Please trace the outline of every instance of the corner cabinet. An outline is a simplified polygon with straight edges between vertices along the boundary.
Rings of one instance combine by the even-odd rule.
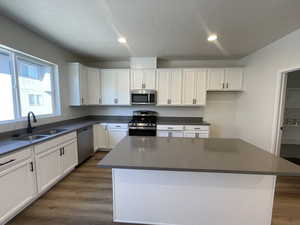
[[[77,106],[84,105],[88,104],[88,84],[87,75],[88,71],[87,68],[79,63],[69,63],[68,66],[69,83],[69,87],[70,105]]]
[[[102,95],[102,104],[105,105],[129,105],[130,103],[130,74],[129,69],[103,69],[105,70],[101,70],[101,81],[102,87],[101,85]]]
[[[180,69],[158,69],[157,72],[157,83],[158,99],[157,104],[160,105],[181,105],[182,103],[182,70]]]
[[[132,69],[131,72],[131,89],[150,89],[155,90],[156,88],[156,70],[154,69]]]
[[[243,69],[241,68],[215,68],[211,69],[208,69],[207,90],[210,91],[242,91],[243,87]]]
[[[206,104],[206,87],[207,69],[183,69],[183,89],[182,100],[182,104],[188,106],[202,106]]]

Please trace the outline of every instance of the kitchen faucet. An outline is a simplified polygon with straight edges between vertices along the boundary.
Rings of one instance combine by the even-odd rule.
[[[31,111],[29,113],[28,111],[27,120],[28,121],[27,128],[27,133],[32,133],[33,129],[32,125],[31,127],[31,122],[30,118],[31,114],[33,118],[33,122],[36,123],[37,121],[37,120],[34,113]]]

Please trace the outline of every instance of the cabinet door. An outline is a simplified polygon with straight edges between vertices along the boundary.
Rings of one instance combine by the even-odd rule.
[[[87,68],[88,73],[87,79],[88,83],[88,87],[87,94],[88,92],[87,104],[92,105],[102,104],[101,103],[101,89],[100,74],[99,69],[93,68]]]
[[[131,89],[142,89],[143,87],[143,70],[131,70]]]
[[[206,90],[206,86],[207,70],[205,69],[198,69],[195,75],[195,104],[198,105],[205,105],[206,103],[206,96],[207,92]]]
[[[80,91],[81,101],[81,105],[85,105],[88,104],[88,88],[87,84],[88,86],[87,73],[87,68],[85,66],[81,65],[79,66],[80,68],[80,76],[79,74],[80,80]]]
[[[143,83],[142,85],[144,89],[150,89],[155,90],[156,88],[156,70],[154,69],[147,69],[143,70]]]
[[[34,198],[36,192],[35,183],[35,173],[31,169],[31,165],[32,160],[29,159],[12,166],[7,169],[0,172],[0,185],[1,189],[0,196],[0,224],[3,224],[5,220],[7,220],[10,216],[29,202]]]
[[[225,71],[225,84],[226,90],[242,90],[243,76],[243,69],[241,68],[226,68]]]
[[[95,125],[94,126],[94,150],[96,150],[100,148],[109,148],[108,143],[108,136],[107,125],[97,124]]]
[[[192,69],[184,69],[183,72],[183,104],[187,105],[191,105],[195,104],[195,97],[196,89],[195,91],[196,83],[196,70]]]
[[[184,137],[187,138],[195,138],[196,137],[195,132],[191,131],[185,131],[184,133]]]
[[[56,183],[57,181],[61,176],[62,171],[61,166],[61,160],[60,147],[57,147],[50,149],[47,151],[40,154],[36,155],[36,165],[37,175],[38,189],[39,193],[40,193],[46,190]]]
[[[224,78],[225,70],[222,68],[215,68],[213,69],[209,69],[208,72],[208,85],[207,89],[210,90],[223,90],[223,89],[225,86],[224,81],[225,83]]]
[[[71,171],[78,163],[78,157],[77,142],[78,141],[74,140],[61,146],[62,149],[63,147],[63,154],[61,158],[61,162],[62,174],[65,174]]]
[[[117,73],[116,82],[117,80],[117,94],[116,99],[117,97],[117,103],[115,104],[122,105],[129,105],[130,103],[130,77],[129,70],[127,69],[125,70],[118,70]]]
[[[172,70],[171,73],[171,77],[169,85],[169,92],[170,96],[169,97],[171,101],[170,102],[171,105],[180,105],[182,102],[182,71],[180,70]]]
[[[168,70],[162,69],[164,70],[158,70],[157,77],[157,83],[158,93],[157,91],[158,97],[158,102],[157,100],[158,105],[167,105],[169,101],[169,82],[170,74],[169,70]]]
[[[169,135],[169,131],[157,131],[157,136],[160,137],[168,137]]]
[[[113,105],[116,103],[114,103],[116,96],[116,71],[114,70],[101,70],[101,84],[102,100],[102,104],[107,105]]]
[[[183,131],[158,131],[157,134],[157,136],[162,137],[182,137],[184,136]]]
[[[172,131],[171,133],[171,137],[183,137],[184,136],[184,132],[182,131]]]
[[[127,137],[127,130],[109,130],[109,142],[110,148],[114,148],[126,135]]]

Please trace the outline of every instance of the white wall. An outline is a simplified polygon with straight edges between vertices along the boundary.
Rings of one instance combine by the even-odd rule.
[[[0,43],[7,46],[24,52],[32,55],[49,61],[58,64],[59,68],[61,96],[62,110],[62,116],[53,118],[44,119],[40,119],[38,124],[42,124],[70,118],[79,117],[87,114],[87,110],[83,109],[71,109],[68,105],[68,87],[66,66],[68,61],[77,61],[81,59],[78,57],[58,47],[52,43],[42,38],[38,35],[28,30],[22,26],[12,21],[1,15],[0,16],[0,26],[1,28]],[[22,122],[0,125],[0,132],[22,128],[26,126],[26,122],[22,120]]]
[[[246,65],[244,83],[245,91],[238,100],[237,111],[237,119],[236,123],[237,127],[237,132],[241,138],[262,148],[273,153],[272,144],[273,144],[274,118],[276,98],[276,94],[279,89],[278,82],[279,71],[295,68],[300,68],[300,29],[294,32],[260,50],[241,60],[240,63]]]

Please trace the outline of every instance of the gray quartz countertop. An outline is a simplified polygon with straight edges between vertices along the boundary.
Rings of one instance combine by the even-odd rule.
[[[180,171],[203,172],[232,173],[249,174],[273,175],[290,176],[300,176],[300,167],[283,159],[239,139],[222,139],[218,138],[200,139],[156,137],[125,137],[106,157],[99,162],[98,166],[104,168],[142,169],[147,170],[159,170]]]

